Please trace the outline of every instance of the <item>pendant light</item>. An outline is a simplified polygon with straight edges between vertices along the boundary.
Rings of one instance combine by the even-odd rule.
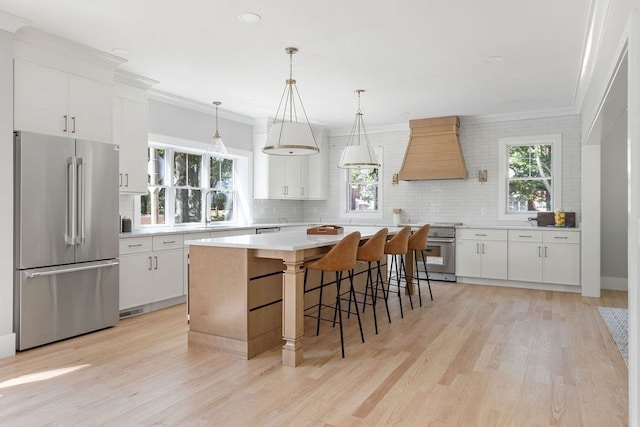
[[[276,114],[274,121],[267,135],[267,140],[265,145],[262,150],[265,154],[273,155],[294,156],[315,154],[319,152],[319,148],[309,121],[296,85],[296,81],[292,76],[292,56],[299,50],[294,47],[289,47],[284,50],[290,56],[290,74],[285,86]],[[299,110],[304,116],[304,120],[298,121],[298,116]],[[294,93],[297,97],[299,107],[297,107]]]
[[[215,132],[212,145],[210,147],[210,151],[215,152],[223,153],[223,154],[227,153],[227,149],[223,142],[218,130],[218,108],[221,103],[220,101],[212,101],[213,105],[215,105]]]
[[[347,145],[342,154],[338,167],[343,168],[379,168],[380,164],[375,153],[370,145],[363,120],[363,115],[360,108],[360,95],[366,91],[361,89],[354,92],[358,94],[358,108],[353,126],[349,138]]]

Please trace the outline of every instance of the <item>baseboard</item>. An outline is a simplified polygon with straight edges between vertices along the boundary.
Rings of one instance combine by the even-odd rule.
[[[607,277],[601,276],[601,289],[615,290],[624,291],[628,291],[628,279],[626,278],[611,277]]]
[[[577,293],[581,292],[581,287],[579,286],[552,284],[533,282],[524,282],[505,280],[468,277],[457,276],[457,282],[467,284],[481,285],[505,287],[526,289],[563,292]]]
[[[8,357],[14,356],[16,351],[16,337],[14,332],[9,334],[0,336],[0,359]]]

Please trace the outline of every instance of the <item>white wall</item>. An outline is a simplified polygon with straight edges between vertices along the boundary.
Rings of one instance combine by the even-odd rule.
[[[628,212],[627,177],[627,122],[626,99],[625,95],[624,99],[625,109],[611,124],[609,131],[603,135],[601,147],[601,262],[602,289],[610,289],[627,290],[628,265],[627,252],[628,231],[627,220]]]
[[[627,219],[629,240],[628,250],[629,364],[629,425],[640,426],[640,326],[640,320],[638,311],[640,307],[640,292],[638,292],[638,281],[640,277],[640,175],[638,171],[640,167],[640,18],[638,14],[639,0],[620,0],[610,1],[596,0],[596,9],[603,11],[598,20],[603,23],[602,30],[594,40],[594,49],[592,53],[593,71],[590,83],[586,90],[581,110],[583,137],[586,142],[590,140],[590,131],[594,125],[619,60],[624,50],[628,48],[628,124],[627,147],[629,158],[627,176],[629,201]],[[583,263],[599,263],[599,259],[583,257]],[[600,206],[589,205],[583,208],[600,210]]]
[[[393,208],[402,208],[402,220],[414,222],[421,221],[458,221],[471,224],[494,223],[498,220],[498,139],[508,137],[558,133],[562,134],[562,162],[563,174],[562,179],[563,209],[580,213],[580,116],[566,116],[482,123],[461,117],[460,140],[470,178],[466,180],[401,181],[396,185],[392,185],[392,175],[400,170],[408,140],[409,130],[369,134],[370,144],[383,147],[383,173],[381,178],[383,187],[383,218],[381,222],[391,223]],[[329,200],[325,202],[304,202],[305,219],[316,221],[342,217],[344,204],[340,196],[340,186],[344,185],[344,174],[337,166],[341,152],[347,142],[348,136],[330,137],[329,169],[335,168],[336,173],[329,173]],[[477,179],[480,168],[488,170],[488,182],[480,183]]]
[[[13,331],[13,195],[13,64],[12,33],[0,30],[0,149],[2,161],[4,166],[0,168],[0,180],[3,184],[0,188],[0,198],[3,202],[3,208],[0,212],[0,236],[4,236],[0,241],[0,358],[15,354],[15,335]]]

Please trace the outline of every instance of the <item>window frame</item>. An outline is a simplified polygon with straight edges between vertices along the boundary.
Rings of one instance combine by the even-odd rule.
[[[342,173],[341,186],[341,195],[342,205],[341,209],[343,218],[354,218],[363,219],[367,218],[378,219],[383,218],[384,207],[383,205],[384,173],[383,146],[376,146],[372,148],[376,155],[380,164],[378,171],[378,192],[377,199],[378,209],[375,211],[355,211],[349,210],[348,190],[349,180],[349,169],[344,169]]]
[[[507,137],[499,139],[498,184],[498,216],[499,220],[527,221],[530,216],[535,215],[535,211],[512,213],[508,212],[509,182],[509,147],[514,146],[551,145],[551,180],[552,184],[551,201],[551,211],[562,208],[562,172],[561,168],[562,162],[562,134],[545,134],[543,135],[537,135],[517,137]]]
[[[165,222],[161,224],[140,224],[143,228],[151,227],[174,226],[178,227],[201,226],[209,224],[229,225],[238,223],[239,219],[236,211],[238,199],[238,180],[237,161],[236,157],[220,153],[216,153],[196,148],[168,144],[149,141],[147,148],[157,148],[165,150],[165,156],[163,160],[164,174],[164,183],[160,185],[147,185],[148,189],[153,188],[165,188]],[[231,202],[234,210],[233,220],[220,221],[208,221],[207,210],[207,201],[211,200],[208,191],[217,189],[210,187],[211,163],[211,158],[220,158],[232,161],[232,187],[229,191],[218,186],[218,190],[231,193],[233,198]],[[175,215],[176,191],[180,189],[185,190],[201,190],[201,205],[200,222],[187,222],[175,223]],[[199,178],[201,187],[194,187],[190,185],[180,185],[174,184],[174,157],[176,153],[201,156],[201,163]]]

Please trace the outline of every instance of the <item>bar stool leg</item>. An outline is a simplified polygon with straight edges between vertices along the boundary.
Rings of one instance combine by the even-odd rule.
[[[403,309],[401,297],[400,277],[400,273],[397,259],[397,255],[393,254],[391,260],[391,266],[389,272],[388,286],[391,286],[391,279],[393,272],[395,266],[396,278],[396,285],[398,289],[397,293],[399,301],[401,316],[403,319]]]
[[[377,266],[376,289],[376,297],[377,299],[378,285],[379,282],[381,288],[382,288],[383,297],[385,305],[388,318],[388,322],[391,323],[390,312],[389,313],[388,300],[388,290],[389,289],[385,290],[384,285],[384,281],[382,276],[381,267],[381,262],[377,260]]]
[[[402,274],[403,273],[404,273],[404,277],[407,278],[406,265],[405,267],[404,256],[399,254],[400,258],[402,272],[401,270],[400,275],[401,278]],[[414,308],[412,300],[412,293],[408,292],[410,303],[411,309],[413,310]],[[400,284],[400,279],[398,279],[398,284]],[[407,288],[408,286],[408,281],[407,283]],[[399,288],[400,290],[400,285]]]
[[[376,309],[377,295],[378,288],[377,287],[378,284],[376,276],[376,287],[375,292],[373,286],[373,279],[372,275],[371,266],[372,262],[368,260],[368,266],[367,277],[366,281],[362,312],[364,312],[366,305],[367,292],[370,286],[371,290],[371,296],[373,315],[374,319],[375,333],[378,334],[378,329]]]
[[[423,267],[424,265],[425,272],[427,279],[428,287],[431,301],[433,301],[433,297],[431,288],[429,276],[427,268],[426,258],[424,255],[424,251],[421,251],[422,253]]]
[[[342,275],[341,272],[336,272],[336,287],[337,291],[336,298],[336,311],[334,311],[334,324],[335,322],[335,314],[337,310],[339,327],[340,331],[341,350],[342,358],[345,358],[344,343],[343,330],[342,317],[342,313],[340,299],[341,301],[340,291]]]
[[[418,251],[414,249],[414,255],[415,267],[414,271],[417,283],[419,298],[419,304],[421,308],[422,306],[421,292],[420,281],[420,277],[418,267],[418,262],[417,257]],[[421,255],[423,255],[421,250]],[[424,259],[423,257],[423,261],[424,263]]]
[[[362,342],[363,343],[365,342],[364,337],[361,321],[360,315],[357,304],[358,303],[354,304],[357,318]],[[353,296],[354,302],[356,297],[355,295],[355,291],[353,283],[354,283],[353,277],[354,273],[352,269],[347,273],[349,274],[350,286],[350,294]],[[374,312],[375,314],[375,309]]]
[[[324,271],[321,271],[321,278],[319,294],[318,314],[317,317],[317,325],[316,336],[320,335],[319,334],[320,322],[321,318],[321,314],[322,300],[324,284]]]

